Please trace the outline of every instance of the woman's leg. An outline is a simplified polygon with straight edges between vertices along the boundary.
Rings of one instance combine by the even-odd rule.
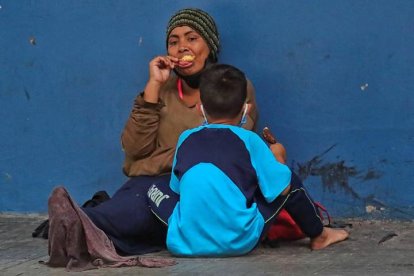
[[[113,242],[119,252],[126,255],[141,254],[162,250],[165,246],[165,241],[166,231],[162,225],[151,212],[149,205],[147,194],[149,187],[155,183],[169,183],[170,175],[162,176],[144,176],[134,177],[128,180],[114,195],[110,200],[104,202],[93,208],[83,208],[83,210],[94,223],[99,228],[104,231]]]
[[[179,201],[180,197],[170,188],[169,183],[160,182],[154,184],[149,188],[148,193],[148,199],[152,213],[156,216],[159,221],[162,222],[165,228],[168,226],[168,220],[172,214],[174,209]]]

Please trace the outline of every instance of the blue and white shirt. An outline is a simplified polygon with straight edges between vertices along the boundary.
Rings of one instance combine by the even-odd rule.
[[[184,131],[179,138],[173,164],[170,188],[181,197],[168,221],[167,247],[172,254],[186,256],[228,256],[245,254],[252,250],[258,242],[265,224],[265,220],[258,207],[260,201],[271,203],[290,184],[291,172],[288,167],[278,162],[266,144],[256,133],[239,127],[219,124],[211,124]]]

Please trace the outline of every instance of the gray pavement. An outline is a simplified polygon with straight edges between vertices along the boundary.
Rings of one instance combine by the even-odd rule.
[[[273,247],[260,247],[250,254],[246,256],[231,258],[176,258],[177,262],[175,266],[164,268],[146,268],[138,267],[97,269],[80,273],[72,272],[66,272],[64,268],[50,268],[38,262],[47,259],[47,240],[31,237],[31,232],[47,217],[35,215],[0,214],[0,275],[127,275],[292,275],[414,275],[414,222],[387,221],[349,220],[344,221],[352,224],[352,228],[348,228],[351,234],[349,240],[320,251],[311,251],[308,246],[309,241],[305,239],[293,242],[282,242]],[[166,250],[149,256],[158,256],[171,257]]]

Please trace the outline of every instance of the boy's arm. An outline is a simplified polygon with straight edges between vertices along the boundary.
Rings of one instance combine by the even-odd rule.
[[[178,149],[180,144],[181,146],[182,140],[180,135],[176,148],[173,160],[171,175],[170,181],[169,185],[171,190],[175,192],[176,194],[180,194],[179,189],[179,180],[174,172],[177,160],[176,161]]]
[[[179,184],[179,180],[176,175],[175,172],[175,168],[177,161],[177,154],[180,149],[181,144],[182,144],[187,137],[193,132],[193,129],[190,129],[183,132],[182,133],[179,137],[176,147],[174,156],[173,161],[171,175],[169,187],[170,185],[170,187],[175,193],[180,194]]]
[[[281,195],[286,196],[290,191],[291,185],[289,184],[281,194]]]
[[[287,155],[286,150],[282,144],[278,142],[276,138],[273,134],[268,127],[265,127],[262,132],[262,135],[266,142],[270,144],[270,149],[277,160],[281,163],[286,164],[287,159]]]
[[[286,150],[282,144],[278,142],[278,141],[268,127],[265,127],[262,132],[262,135],[266,142],[270,144],[270,149],[272,152],[277,161],[278,161],[283,164],[286,164],[287,159],[287,155]],[[287,195],[290,191],[290,183],[285,190],[281,193],[283,196]]]
[[[174,191],[176,194],[180,194],[179,189],[179,181],[175,174],[172,171],[171,176],[170,183],[169,185],[172,191]]]
[[[277,161],[271,151],[267,146],[263,140],[257,135],[252,135],[252,149],[251,154],[253,166],[255,167],[260,189],[267,202],[272,202],[278,196],[281,194],[287,194],[290,188],[289,186],[291,178],[291,172],[289,168],[285,165]]]

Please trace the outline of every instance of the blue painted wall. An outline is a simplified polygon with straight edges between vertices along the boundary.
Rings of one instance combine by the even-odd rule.
[[[165,52],[165,27],[172,13],[183,7],[196,6],[206,10],[216,18],[222,41],[221,62],[234,64],[244,70],[255,85],[260,112],[260,127],[270,126],[288,150],[289,163],[302,177],[316,200],[322,201],[335,216],[414,218],[413,152],[414,122],[413,102],[414,82],[414,2],[409,0],[347,1],[138,1],[134,0],[56,1],[0,0],[0,212],[46,212],[49,192],[57,185],[64,184],[77,201],[82,203],[98,190],[106,190],[111,194],[126,180],[121,171],[123,156],[120,146],[120,135],[135,96],[146,82],[148,61],[154,56]]]

